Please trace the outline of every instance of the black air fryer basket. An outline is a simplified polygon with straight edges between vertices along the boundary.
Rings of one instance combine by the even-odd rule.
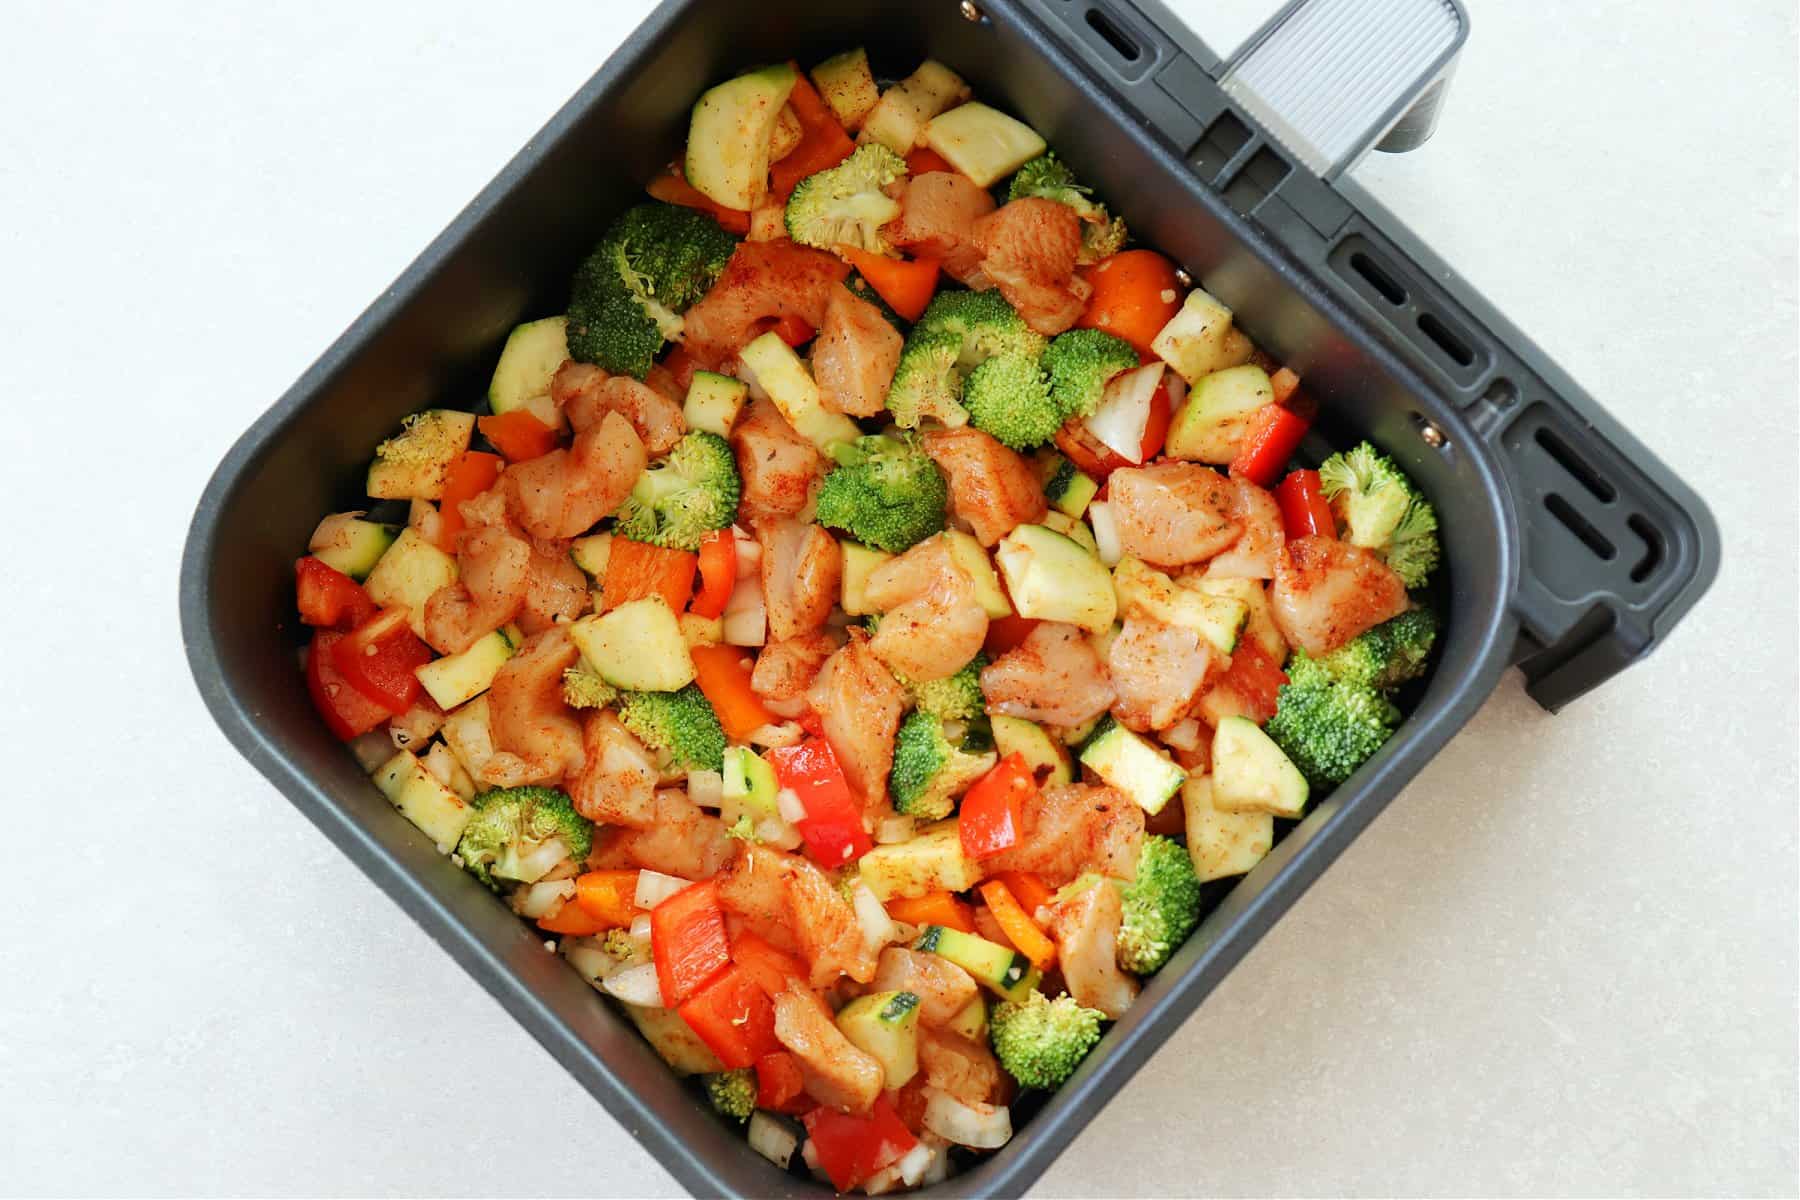
[[[1702,593],[1718,569],[1717,531],[1698,497],[1345,174],[1368,148],[1408,149],[1428,136],[1468,24],[1457,0],[1297,0],[1225,63],[1152,0],[758,0],[667,0],[454,222],[234,446],[201,497],[182,564],[181,611],[190,663],[207,704],[231,742],[510,1011],[684,1184],[699,1194],[821,1195],[825,1187],[769,1167],[525,924],[443,857],[386,802],[313,712],[293,660],[292,566],[319,514],[356,505],[369,449],[407,413],[427,405],[473,406],[507,331],[519,321],[562,310],[571,268],[682,142],[692,100],[708,84],[760,61],[818,59],[861,42],[889,76],[936,57],[1037,129],[1126,219],[1140,241],[1168,253],[1229,307],[1256,343],[1303,375],[1331,443],[1367,437],[1394,456],[1431,496],[1442,522],[1447,627],[1436,666],[1412,715],[1383,749],[1312,811],[1244,880],[1220,883],[1203,924],[1064,1088],[1030,1111],[1006,1148],[930,1191],[945,1196],[1020,1194],[1297,897],[1485,700],[1509,665],[1522,667],[1531,696],[1554,711],[1647,654]]]

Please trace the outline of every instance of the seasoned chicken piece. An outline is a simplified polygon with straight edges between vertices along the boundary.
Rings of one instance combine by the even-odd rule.
[[[815,486],[824,478],[825,462],[813,444],[796,432],[769,399],[752,401],[732,428],[730,441],[733,446],[742,483],[740,519],[750,523],[763,518],[793,517],[807,509]]]
[[[830,879],[807,858],[740,841],[718,875],[720,905],[762,928],[780,927],[790,931],[796,950],[806,961],[812,986],[825,988],[844,974],[861,983],[869,982],[876,970],[875,958],[864,943],[861,927],[851,906]]]
[[[811,686],[823,664],[837,648],[837,643],[825,633],[814,633],[797,638],[769,643],[758,656],[752,674],[752,689],[765,700],[786,701],[800,696]]]
[[[920,1022],[929,1027],[941,1026],[963,1011],[978,995],[979,987],[966,970],[937,954],[919,952],[899,946],[889,946],[882,951],[878,960],[876,973],[870,985],[870,991],[910,991],[920,998]]]
[[[676,406],[678,410],[685,399],[688,384],[691,380],[691,374],[687,381],[680,380],[668,366],[658,363],[652,365],[646,372],[644,379],[645,385]]]
[[[527,598],[530,573],[531,545],[499,527],[485,526],[467,529],[459,535],[457,554],[459,579],[435,591],[426,602],[422,618],[425,640],[441,654],[457,654],[518,615]]]
[[[1082,313],[1093,288],[1073,274],[1081,246],[1080,220],[1071,207],[1051,200],[1032,197],[1014,200],[977,223],[974,233],[982,255],[980,269],[1032,329],[1049,337],[1071,328]]]
[[[1233,478],[1238,502],[1236,513],[1243,525],[1243,531],[1232,546],[1212,559],[1207,566],[1207,576],[1214,578],[1246,578],[1262,580],[1271,579],[1275,576],[1278,557],[1285,542],[1285,532],[1278,504],[1269,492],[1243,478]]]
[[[865,599],[883,616],[869,644],[874,653],[895,672],[918,682],[945,678],[969,663],[980,652],[990,622],[969,576],[955,560],[947,537],[936,534],[876,568],[866,580]]]
[[[658,779],[654,756],[624,725],[613,711],[604,709],[588,711],[582,726],[584,765],[572,778],[569,790],[575,810],[591,821],[640,829],[651,827],[656,815],[655,791]]]
[[[1017,525],[1040,522],[1048,511],[1042,485],[1034,469],[1022,456],[980,430],[967,426],[955,429],[930,431],[923,436],[923,448],[947,475],[952,509],[970,525],[974,535],[984,546],[992,547]]]
[[[933,172],[915,176],[897,187],[896,197],[901,205],[900,215],[881,229],[890,242],[913,257],[938,260],[947,274],[961,282],[970,283],[977,275],[983,253],[976,237],[976,223],[995,209],[990,193],[959,172]]]
[[[1309,536],[1287,542],[1279,559],[1270,598],[1276,623],[1286,640],[1315,657],[1331,652],[1367,630],[1405,611],[1409,602],[1403,581],[1371,551],[1333,538]]]
[[[1109,652],[1108,673],[1119,698],[1111,710],[1119,722],[1139,732],[1166,729],[1184,719],[1211,674],[1224,668],[1226,661],[1210,643],[1190,629],[1168,625],[1136,613],[1127,617]]]
[[[892,763],[894,741],[901,717],[910,704],[910,696],[855,630],[849,642],[826,661],[806,698],[819,719],[823,732],[848,780],[861,799],[866,818],[885,808],[887,779]]]
[[[820,526],[776,517],[755,522],[755,530],[761,551],[760,571],[770,637],[779,642],[811,634],[823,626],[840,594],[843,557],[836,540]]]
[[[1115,470],[1108,478],[1108,497],[1123,552],[1153,564],[1174,566],[1203,561],[1230,547],[1244,530],[1238,490],[1228,478],[1206,466],[1184,462],[1164,462],[1153,466]]]
[[[578,434],[596,426],[607,413],[617,413],[629,421],[650,456],[668,453],[687,431],[680,403],[645,383],[624,375],[609,375],[586,364],[566,362],[552,381],[552,395]]]
[[[531,549],[524,602],[517,618],[520,629],[528,635],[538,633],[561,621],[573,620],[586,611],[592,599],[586,575],[570,559],[568,542],[534,540]]]
[[[1074,784],[1048,788],[1022,806],[1023,835],[1017,845],[983,861],[988,875],[1008,871],[1028,871],[1040,875],[1048,885],[1057,888],[1089,870],[1127,881],[1133,878],[1144,835],[1144,812],[1124,794],[1109,787]]]
[[[807,1093],[824,1105],[849,1114],[866,1114],[884,1087],[884,1073],[879,1061],[850,1042],[838,1029],[827,1006],[816,996],[791,982],[786,990],[774,998],[776,1038],[798,1058]]]
[[[481,779],[494,786],[507,787],[560,781],[566,773],[581,770],[584,760],[581,727],[561,697],[562,675],[580,656],[564,627],[555,627],[527,639],[516,654],[499,669],[488,692],[490,725],[496,752],[484,765]]]
[[[1090,641],[1078,627],[1064,623],[1042,622],[1021,643],[981,671],[981,687],[990,712],[1060,726],[1080,726],[1104,713],[1117,698],[1104,664]]]
[[[840,285],[834,288],[812,352],[812,370],[826,408],[853,416],[875,416],[883,411],[888,390],[905,340],[873,304]]]
[[[688,879],[704,879],[713,876],[724,866],[739,842],[728,835],[720,818],[696,806],[680,788],[667,788],[655,792],[651,823],[642,828],[624,830],[613,839],[613,849],[631,865]]]
[[[607,412],[596,425],[578,434],[571,447],[556,449],[540,457],[509,466],[502,474],[509,514],[532,536],[547,539],[571,538],[580,535],[617,509],[648,462],[644,445],[629,420],[615,412]]]
[[[1079,1005],[1100,1011],[1115,1021],[1124,1015],[1138,995],[1138,984],[1117,965],[1117,938],[1122,919],[1122,904],[1119,890],[1105,879],[1050,907],[1050,930],[1057,944],[1059,963],[1069,992]]]
[[[1002,1103],[1008,1089],[997,1060],[986,1045],[922,1026],[918,1031],[918,1051],[920,1071],[927,1085],[939,1089],[968,1105]]]
[[[797,317],[815,329],[823,325],[833,289],[849,275],[850,267],[833,254],[784,242],[741,242],[710,291],[684,314],[684,348],[704,369],[715,370],[757,336],[758,323],[770,318]]]

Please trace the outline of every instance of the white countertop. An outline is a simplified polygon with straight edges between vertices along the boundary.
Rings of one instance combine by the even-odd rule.
[[[178,552],[194,499],[221,452],[597,65],[648,6],[643,1],[282,5],[90,3],[10,7],[0,96],[0,327],[7,330],[9,482],[29,502],[0,531],[11,684],[0,697],[15,886],[0,922],[10,982],[0,1003],[0,1190],[27,1193],[662,1195],[676,1183],[472,982],[226,745],[200,707],[181,656],[174,604]],[[1044,1194],[1781,1193],[1796,1189],[1796,669],[1795,52],[1792,4],[1758,0],[1721,19],[1677,0],[1562,6],[1474,1],[1474,29],[1437,140],[1414,156],[1373,158],[1357,175],[1708,497],[1726,537],[1721,580],[1661,653],[1554,720],[1533,707],[1514,676],[1069,1149],[1041,1182]],[[1173,3],[1243,31],[1255,4]]]

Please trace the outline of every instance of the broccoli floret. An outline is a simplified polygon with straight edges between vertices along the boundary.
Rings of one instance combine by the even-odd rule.
[[[568,308],[567,337],[571,358],[596,364],[609,371],[643,378],[666,342],[681,338],[681,314],[712,286],[736,247],[736,240],[705,215],[694,210],[661,203],[647,203],[633,207],[616,220],[574,276]]]
[[[1008,201],[1029,197],[1048,199],[1071,207],[1081,220],[1083,237],[1079,261],[1085,263],[1096,262],[1120,249],[1127,239],[1128,233],[1123,219],[1112,218],[1104,204],[1092,198],[1091,189],[1079,183],[1070,169],[1050,151],[1022,166],[1010,182],[1007,197]]]
[[[942,678],[921,682],[896,674],[896,679],[912,693],[917,708],[944,721],[969,721],[985,713],[985,702],[980,683],[980,672],[990,661],[984,653],[978,653],[975,658],[954,674]]]
[[[1045,338],[1031,329],[1013,307],[996,290],[978,291],[957,290],[937,293],[921,316],[916,328],[926,331],[954,333],[962,339],[956,366],[964,375],[987,358],[1014,353],[1036,358],[1041,355],[1047,343]]]
[[[1410,588],[1423,585],[1440,558],[1435,510],[1413,483],[1389,458],[1364,441],[1352,450],[1331,455],[1320,467],[1321,488],[1338,520],[1346,527],[1346,541],[1377,552]]]
[[[1013,449],[1025,449],[1050,441],[1065,419],[1052,398],[1049,381],[1039,359],[1020,354],[1005,354],[988,359],[975,367],[966,380],[962,402],[975,426]]]
[[[953,428],[965,424],[970,417],[961,400],[969,374],[990,358],[1013,354],[1035,362],[1043,352],[1046,340],[1030,328],[997,291],[950,291],[936,295],[907,338],[886,400],[889,411],[902,428],[914,428],[927,418]]]
[[[800,180],[789,197],[785,211],[785,222],[789,237],[797,243],[828,250],[844,242],[878,254],[889,254],[892,249],[879,230],[900,214],[900,203],[886,195],[883,189],[908,173],[904,159],[885,146],[874,142],[861,146],[840,164]]]
[[[762,840],[757,836],[754,823],[749,813],[742,813],[732,825],[726,827],[725,832],[727,836],[739,840],[758,843]]]
[[[597,673],[578,664],[563,673],[562,694],[565,703],[576,709],[603,708],[613,703],[618,694],[617,689],[608,683]]]
[[[1167,836],[1153,835],[1145,838],[1133,881],[1122,888],[1123,918],[1117,941],[1117,957],[1121,968],[1139,975],[1151,975],[1161,968],[1199,922],[1202,889],[1187,849]]]
[[[629,691],[620,695],[619,712],[622,723],[646,745],[666,756],[670,766],[684,769],[721,771],[727,740],[713,707],[696,684],[691,683],[676,692]]]
[[[1326,790],[1342,781],[1383,745],[1400,719],[1399,711],[1376,689],[1367,685],[1336,680],[1322,664],[1297,651],[1286,667],[1289,680],[1278,692],[1277,711],[1264,730],[1316,789]]]
[[[575,811],[568,795],[551,787],[531,786],[484,792],[472,800],[473,814],[455,850],[467,870],[496,891],[502,881],[535,882],[565,859],[584,860],[591,849],[592,825]]]
[[[1044,365],[1048,373],[1052,396],[1063,419],[1090,417],[1098,408],[1107,383],[1113,376],[1139,366],[1139,354],[1127,341],[1099,330],[1082,329],[1065,332],[1051,341],[1044,355]]]
[[[853,444],[834,448],[833,456],[839,464],[827,475],[817,499],[817,520],[824,525],[844,531],[863,543],[897,555],[946,527],[947,484],[937,466],[911,438],[888,434],[861,437]]]
[[[1025,1088],[1053,1090],[1066,1081],[1101,1036],[1102,1012],[1080,1006],[1072,997],[1065,995],[1052,1000],[1034,989],[1023,1002],[1004,1001],[995,1007],[990,1019],[990,1040],[1000,1064]]]
[[[634,937],[624,928],[615,928],[607,931],[602,941],[602,950],[623,965],[636,965],[651,961],[650,944],[647,940]]]
[[[468,439],[466,429],[453,421],[450,414],[442,410],[432,409],[403,417],[401,433],[378,444],[375,457],[385,464],[405,466],[429,466],[444,463],[466,448]]]
[[[970,754],[951,744],[945,735],[943,721],[927,712],[917,709],[904,720],[897,734],[889,783],[896,812],[925,820],[938,820],[950,815],[956,794],[991,769],[995,761],[994,753]]]
[[[704,1086],[709,1100],[717,1113],[739,1123],[747,1121],[754,1110],[757,1091],[756,1075],[752,1069],[744,1068],[704,1076]]]
[[[673,549],[696,551],[707,534],[733,524],[741,494],[741,482],[732,448],[726,440],[713,432],[697,430],[688,432],[663,461],[650,466],[639,477],[617,515],[614,531],[631,539]]]
[[[1438,617],[1432,609],[1419,606],[1365,632],[1345,645],[1317,660],[1318,665],[1338,681],[1384,689],[1392,688],[1422,675],[1439,627]]]

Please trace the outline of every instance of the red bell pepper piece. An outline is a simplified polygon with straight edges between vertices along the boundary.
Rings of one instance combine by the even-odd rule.
[[[702,541],[699,550],[700,586],[689,606],[689,612],[709,619],[721,616],[734,588],[737,576],[737,558],[735,536],[729,528],[709,533]]]
[[[499,455],[478,451],[464,451],[447,472],[440,503],[436,538],[439,548],[451,553],[455,551],[457,536],[466,526],[460,508],[461,502],[471,499],[490,489],[497,480],[505,464]]]
[[[851,263],[874,290],[897,314],[909,321],[917,321],[928,305],[937,287],[941,268],[938,261],[927,258],[909,260],[892,258],[841,243],[836,251]]]
[[[777,1051],[761,1056],[755,1063],[757,1086],[756,1108],[798,1115],[817,1106],[805,1092],[804,1078],[797,1057],[786,1051]]]
[[[955,168],[937,152],[925,146],[917,146],[905,156],[908,172],[912,176],[934,172],[952,172]]]
[[[1270,403],[1257,413],[1254,421],[1230,467],[1230,473],[1265,488],[1272,486],[1300,444],[1311,423],[1309,418],[1295,409]]]
[[[1121,455],[1099,442],[1079,419],[1070,419],[1054,435],[1055,446],[1080,470],[1103,483],[1112,471],[1133,465]]]
[[[718,901],[716,882],[710,880],[692,885],[659,903],[651,912],[652,952],[665,1005],[675,1005],[688,998],[730,965],[730,945],[723,914]]]
[[[318,628],[331,628],[344,631],[366,622],[376,612],[376,606],[358,582],[315,557],[307,556],[296,561],[296,602],[303,623]]]
[[[720,644],[690,646],[690,655],[696,674],[696,684],[711,704],[727,736],[738,741],[746,741],[753,732],[780,719],[766,708],[752,686],[753,668],[749,654],[741,647]]]
[[[1173,407],[1165,372],[1164,379],[1159,384],[1152,396],[1140,445],[1139,463],[1148,463],[1161,452],[1172,423]]]
[[[847,1115],[825,1107],[815,1108],[803,1118],[808,1136],[815,1147],[820,1163],[838,1192],[847,1192],[897,1160],[916,1145],[916,1139],[901,1120],[884,1094],[877,1099],[867,1117]]]
[[[768,755],[776,771],[778,786],[794,792],[807,816],[796,825],[812,856],[823,865],[835,867],[853,861],[874,847],[862,823],[860,808],[829,743],[816,735],[796,746],[771,750]]]
[[[321,629],[315,632],[307,658],[307,684],[313,703],[335,736],[347,741],[380,725],[393,715],[393,711],[372,700],[344,679],[333,662],[335,648],[346,635],[332,630]]]
[[[697,558],[692,552],[648,544],[615,535],[611,543],[602,584],[602,603],[606,612],[632,600],[660,595],[674,613],[681,613],[685,609],[692,593]]]
[[[653,198],[664,202],[705,212],[727,231],[742,236],[749,231],[750,215],[747,211],[728,208],[715,202],[688,183],[677,167],[672,167],[669,171],[652,179],[646,189]]]
[[[556,430],[525,409],[516,409],[505,413],[482,416],[477,421],[478,430],[510,462],[519,462],[539,457],[556,448],[558,439]]]
[[[791,347],[797,347],[811,340],[815,335],[815,329],[803,319],[792,314],[774,318],[766,318],[756,323],[755,328],[758,333],[774,332],[786,344]]]
[[[1021,617],[1016,614],[991,620],[984,643],[984,649],[990,657],[996,657],[1019,646],[1041,622],[1037,619]]]
[[[333,649],[333,665],[350,684],[372,700],[393,712],[402,712],[411,707],[422,689],[415,670],[433,660],[433,651],[409,628],[407,610],[401,606],[381,611],[340,640]]]
[[[1275,490],[1275,496],[1282,515],[1286,537],[1290,540],[1306,536],[1336,538],[1336,524],[1329,503],[1324,497],[1319,472],[1311,470],[1296,470],[1288,475]]]
[[[800,121],[803,133],[799,144],[771,168],[771,186],[774,196],[786,197],[802,179],[840,163],[854,151],[854,144],[796,63],[797,82],[786,101]]]
[[[730,966],[679,1006],[679,1015],[728,1070],[750,1068],[763,1056],[782,1049],[776,1037],[773,1003],[767,993],[743,970]]]
[[[1233,690],[1252,711],[1253,718],[1260,724],[1267,721],[1275,714],[1280,689],[1289,681],[1280,665],[1264,652],[1253,638],[1242,637],[1219,684]]]
[[[1021,753],[1016,752],[1003,759],[974,785],[963,798],[960,809],[960,836],[964,853],[973,860],[990,857],[1017,844],[1022,835],[1022,803],[1037,793],[1037,786],[1031,768]]]

